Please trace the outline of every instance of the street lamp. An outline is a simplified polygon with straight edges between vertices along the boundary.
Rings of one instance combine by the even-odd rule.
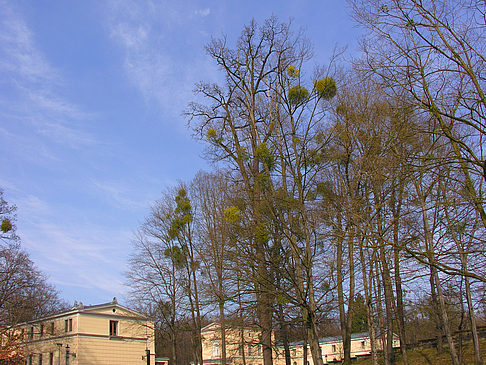
[[[66,346],[66,352],[65,359],[66,357],[65,365],[69,365],[69,364],[70,348],[68,344]]]
[[[56,344],[58,348],[58,365],[61,365],[61,351],[62,343],[56,343]]]

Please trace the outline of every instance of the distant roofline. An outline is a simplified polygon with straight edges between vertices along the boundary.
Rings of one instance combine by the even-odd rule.
[[[240,326],[228,324],[226,324],[226,329],[234,329],[259,330],[259,327],[257,326],[246,325],[244,326]],[[220,326],[220,322],[216,321],[214,321],[201,328],[201,332],[205,331],[206,330],[213,325]]]
[[[340,336],[330,336],[328,337],[319,338],[319,341],[318,339],[319,344],[323,344],[335,342],[342,342],[342,337]],[[369,333],[367,332],[362,332],[360,333],[355,333],[351,334],[351,338],[352,340],[359,339],[369,338]],[[300,341],[296,341],[289,344],[290,347],[294,347],[303,345],[303,340],[298,340]]]

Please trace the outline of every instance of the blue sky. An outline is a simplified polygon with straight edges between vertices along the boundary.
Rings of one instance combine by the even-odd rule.
[[[204,52],[204,45],[212,38],[226,34],[233,45],[244,24],[253,18],[260,22],[274,14],[283,22],[292,17],[295,28],[303,27],[314,46],[316,66],[327,62],[335,45],[348,46],[348,55],[356,54],[359,35],[342,0],[310,1],[114,1],[107,0],[61,1],[0,1],[0,187],[4,189],[6,199],[18,207],[18,233],[37,266],[46,273],[68,302],[76,300],[91,304],[109,301],[114,296],[125,297],[124,274],[134,232],[148,213],[150,206],[167,186],[192,178],[198,170],[211,168],[202,158],[202,146],[192,139],[181,112],[193,98],[192,91],[195,82],[218,80],[218,71]]]

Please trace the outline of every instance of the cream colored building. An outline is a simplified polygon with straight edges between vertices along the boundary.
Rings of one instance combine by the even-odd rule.
[[[249,327],[240,327],[236,328],[228,326],[225,331],[226,347],[226,364],[239,365],[243,364],[243,357],[247,365],[263,365],[262,347],[260,343],[260,333],[257,328]],[[204,364],[212,365],[213,364],[221,364],[221,338],[220,325],[217,323],[211,323],[202,329],[201,333],[202,337],[203,359]]]
[[[344,358],[343,343],[342,338],[339,336],[320,338],[319,343],[321,348],[321,352],[324,364],[326,364],[340,361]],[[356,358],[371,355],[371,345],[370,338],[368,333],[351,334],[351,358]],[[291,365],[304,365],[304,348],[302,340],[290,344]],[[313,365],[313,361],[309,346],[307,346],[307,357],[308,365]],[[278,365],[285,365],[285,359],[283,355],[283,351],[281,348]],[[396,337],[393,342],[393,347],[399,347],[399,341]],[[378,341],[378,346],[381,350],[381,341]]]
[[[255,328],[247,327],[249,328],[228,328],[226,331],[226,364],[239,365],[243,364],[243,354],[245,357],[245,363],[248,365],[263,365],[263,359],[260,341],[260,332]],[[212,323],[202,329],[202,339],[204,364],[211,365],[221,364],[221,345],[220,326],[216,323]],[[322,338],[319,340],[324,364],[341,361],[344,358],[343,343],[340,336]],[[351,357],[356,358],[362,356],[366,356],[371,354],[371,345],[368,333],[351,334]],[[302,340],[290,344],[291,365],[304,365],[304,348]],[[273,353],[274,365],[285,365],[285,361],[284,348],[273,341],[274,345]],[[307,346],[307,365],[313,365],[312,357],[309,346]],[[399,347],[399,340],[395,337],[393,347]]]
[[[143,365],[147,364],[147,350],[149,351],[151,364],[155,364],[154,341],[154,323],[143,315],[137,312],[118,304],[115,297],[112,302],[98,305],[85,306],[81,303],[77,304],[69,311],[22,324],[19,328],[23,333],[25,347],[26,365]]]

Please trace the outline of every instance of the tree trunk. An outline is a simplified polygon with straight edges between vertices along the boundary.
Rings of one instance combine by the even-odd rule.
[[[367,263],[365,259],[364,252],[363,241],[361,238],[359,249],[363,281],[367,313],[368,328],[370,337],[371,355],[373,365],[378,365],[378,360],[376,350],[376,339],[374,317],[372,302],[372,292],[370,286],[372,285],[371,280],[369,283],[368,278],[373,278],[373,266],[370,261],[372,260],[370,258]],[[367,273],[366,268],[369,267],[369,274]]]
[[[349,293],[348,308],[346,312],[345,305],[343,282],[343,277],[342,273],[343,267],[343,234],[339,234],[340,237],[337,237],[337,251],[336,260],[337,278],[338,300],[339,312],[341,329],[341,333],[343,341],[343,351],[344,355],[343,364],[349,365],[351,362],[351,329],[353,313],[354,289],[354,264],[352,255],[353,245],[353,234],[349,228],[348,231],[347,238],[349,255],[348,259],[350,267],[349,276],[350,276]]]
[[[385,330],[385,322],[383,313],[382,300],[382,287],[379,272],[380,272],[379,263],[378,253],[375,254],[370,264],[375,266],[375,274],[372,279],[374,283],[375,296],[376,300],[378,323],[378,327],[379,331],[378,336],[380,340],[380,348],[384,353],[386,352],[385,341],[386,343],[385,333],[384,328]]]
[[[384,293],[385,298],[386,344],[384,344],[385,361],[385,365],[391,365],[394,361],[393,338],[393,304],[394,300],[389,266],[387,261],[387,257],[385,249],[385,245],[383,225],[381,203],[381,191],[376,189],[375,189],[374,193],[375,207],[377,224],[378,238],[377,236],[379,251],[378,249],[381,266],[381,271],[383,279]]]
[[[392,201],[391,203],[393,215],[393,244],[395,279],[396,303],[397,324],[398,328],[400,343],[400,349],[402,356],[402,361],[404,365],[408,365],[407,350],[407,344],[405,326],[405,321],[402,284],[400,272],[400,251],[399,228],[401,207],[403,195],[403,182],[400,180],[399,186],[398,199],[395,199],[396,195],[394,190],[392,194]]]
[[[303,350],[303,365],[307,365],[308,363],[308,346],[307,331],[307,327],[305,321],[304,322],[304,331]]]
[[[289,344],[289,339],[288,326],[286,322],[285,321],[283,311],[283,305],[279,302],[278,309],[278,313],[280,325],[281,336],[282,342],[284,349],[285,365],[291,365],[290,349]]]
[[[226,365],[226,327],[225,323],[224,304],[224,300],[219,299],[219,304],[220,329],[221,345],[221,365]]]
[[[416,191],[421,205],[423,223],[424,225],[424,233],[427,255],[430,265],[431,274],[433,279],[430,283],[435,283],[435,288],[437,292],[437,298],[439,302],[439,310],[441,322],[449,347],[452,363],[455,365],[459,365],[459,360],[457,356],[457,353],[451,332],[443,293],[437,269],[435,266],[435,261],[433,243],[433,238],[428,219],[425,202],[425,198],[417,182],[415,182]]]
[[[470,323],[472,339],[473,343],[474,350],[475,364],[479,365],[483,364],[480,348],[478,332],[477,331],[477,327],[472,299],[469,276],[465,276],[463,277],[465,281],[466,297],[468,309],[468,315]],[[468,266],[467,258],[469,247],[465,248],[465,244],[461,238],[451,229],[451,234],[453,239],[456,244],[457,249],[459,253],[461,262],[461,268],[463,272],[467,272]],[[453,224],[452,223],[446,207],[445,212],[449,225]],[[445,198],[446,191],[444,189],[443,193]],[[474,225],[474,232],[476,227],[476,222]]]

